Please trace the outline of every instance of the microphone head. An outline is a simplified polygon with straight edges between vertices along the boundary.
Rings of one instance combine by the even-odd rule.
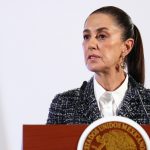
[[[87,81],[85,81],[82,83],[81,90],[83,91],[85,88],[87,84]]]

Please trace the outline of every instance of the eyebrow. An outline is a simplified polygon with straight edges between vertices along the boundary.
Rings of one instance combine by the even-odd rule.
[[[105,27],[101,27],[101,28],[96,29],[96,32],[100,32],[104,30],[108,30],[109,29]],[[83,33],[88,32],[90,33],[91,31],[89,29],[85,29],[84,28]]]

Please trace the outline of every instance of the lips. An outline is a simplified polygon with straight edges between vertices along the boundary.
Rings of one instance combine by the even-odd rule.
[[[92,59],[101,58],[99,55],[91,54],[93,55],[90,55],[89,54],[88,59]]]

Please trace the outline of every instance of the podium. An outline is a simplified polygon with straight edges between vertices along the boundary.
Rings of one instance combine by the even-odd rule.
[[[88,125],[23,125],[23,150],[77,150],[77,145],[80,137],[83,132],[87,126]],[[142,125],[142,126],[148,134],[150,138],[150,125]]]

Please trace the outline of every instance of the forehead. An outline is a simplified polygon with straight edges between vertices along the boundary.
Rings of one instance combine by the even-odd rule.
[[[115,27],[116,28],[120,28],[116,23],[113,17],[110,15],[109,14],[97,13],[98,14],[93,14],[88,17],[84,25],[84,29],[90,29],[88,30],[93,29],[95,29],[103,27],[108,28],[110,29]]]

